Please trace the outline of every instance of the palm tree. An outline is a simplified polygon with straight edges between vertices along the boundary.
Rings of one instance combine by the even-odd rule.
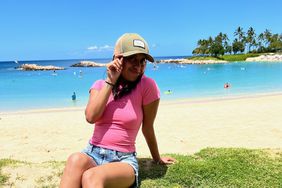
[[[271,34],[270,30],[266,29],[264,32],[265,46],[268,46],[270,44],[271,40],[272,32]]]
[[[255,31],[251,26],[247,32],[246,43],[248,43],[248,52],[250,52],[251,47],[256,45],[256,41],[255,38],[256,36]]]
[[[245,48],[245,42],[246,38],[245,36],[245,32],[243,32],[243,28],[239,26],[235,31],[234,34],[235,38],[237,35],[237,41],[235,43],[236,45],[234,46],[240,46],[240,50],[238,51],[243,52],[244,52]],[[241,50],[244,49],[243,51]]]
[[[257,39],[258,39],[258,43],[262,45],[262,44],[264,41],[264,34],[262,33],[260,33]],[[260,45],[259,46],[260,48]]]
[[[238,36],[238,41],[241,42],[242,42],[245,36],[244,37],[245,33],[243,32],[243,28],[239,26],[235,31],[234,34],[235,37]]]
[[[263,44],[264,44],[264,39],[265,41],[264,36],[264,34],[262,33],[261,32],[257,38],[258,44],[257,42],[258,46],[258,50],[257,48],[258,52],[263,52],[265,48]]]
[[[241,53],[245,51],[245,47],[243,43],[243,42],[238,41],[238,40],[239,39],[235,38],[232,44],[232,47],[234,54],[237,54],[237,52],[241,52]]]
[[[231,53],[231,47],[228,43],[229,39],[227,35],[228,34],[223,34],[222,37],[223,46],[225,50],[226,51],[224,52]]]
[[[209,43],[208,40],[203,39],[199,39],[201,40],[198,40],[197,44],[197,48],[194,49],[192,53],[195,54],[208,54]]]
[[[213,44],[214,41],[212,37],[210,35],[207,41],[208,49],[207,50],[207,54],[210,54],[211,56],[211,52],[210,49]]]
[[[273,34],[271,37],[271,41],[269,46],[269,50],[271,50],[273,52],[281,51],[282,49],[282,40],[281,35],[277,34]]]

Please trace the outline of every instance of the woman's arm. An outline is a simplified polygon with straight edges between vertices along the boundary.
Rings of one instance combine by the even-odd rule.
[[[112,87],[112,86],[108,84],[104,84],[103,88],[101,90],[91,89],[88,103],[85,112],[86,121],[92,124],[96,122],[102,115],[104,111],[106,104],[111,93]]]
[[[163,157],[161,158],[159,153],[157,141],[155,134],[154,127],[153,127],[159,104],[159,99],[147,105],[143,106],[143,120],[142,131],[145,138],[151,154],[154,161],[159,164],[170,164],[174,162],[176,160],[170,157]]]
[[[113,84],[115,84],[122,71],[122,62],[123,58],[121,57],[116,57],[112,62],[107,65],[107,79],[104,81],[106,82],[100,91],[91,88],[89,100],[85,111],[86,120],[90,123],[92,124],[96,122],[102,115],[112,90]]]

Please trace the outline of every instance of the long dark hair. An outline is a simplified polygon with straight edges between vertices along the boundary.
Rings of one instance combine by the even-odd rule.
[[[120,99],[121,98],[126,95],[127,95],[135,88],[140,81],[143,75],[144,74],[140,75],[139,75],[137,79],[135,81],[131,81],[125,80],[121,75],[118,79],[115,85],[113,86],[112,91],[114,98],[114,100]]]

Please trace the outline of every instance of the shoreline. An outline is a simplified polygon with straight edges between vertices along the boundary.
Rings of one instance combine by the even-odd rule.
[[[236,100],[252,98],[257,98],[275,96],[282,96],[282,91],[278,92],[260,93],[240,95],[242,94],[236,95],[222,96],[204,97],[190,98],[162,99],[161,97],[160,104],[167,105],[171,105],[187,103],[191,103],[193,104],[210,102],[223,101]],[[63,112],[65,111],[84,111],[86,106],[87,105],[82,105],[84,106],[70,107],[62,107],[46,108],[42,108],[28,109],[20,110],[0,111],[0,119],[2,114],[3,115],[24,114],[41,113]]]
[[[201,60],[196,60],[184,58],[180,58],[176,59],[162,59],[158,62],[161,63],[167,63],[186,64],[216,64],[233,63],[238,61],[217,60],[211,60],[207,59]],[[269,53],[271,54],[264,54],[260,55],[257,57],[249,57],[246,59],[241,62],[258,62],[277,63],[281,63],[282,61],[282,55],[278,53],[277,54],[273,53]]]
[[[155,127],[160,153],[163,155],[167,153],[184,154],[192,154],[208,147],[229,147],[227,148],[239,147],[253,149],[265,149],[269,148],[273,149],[282,148],[282,117],[280,113],[282,109],[282,93],[269,95],[263,95],[228,99],[208,100],[184,100],[165,101],[161,102],[155,122]],[[54,160],[59,161],[65,161],[71,153],[80,151],[85,147],[93,132],[93,125],[87,123],[84,116],[84,108],[62,108],[58,109],[43,109],[35,111],[29,111],[0,114],[0,143],[0,158],[7,158],[24,161],[33,162],[41,162]],[[143,136],[139,130],[136,142],[138,157],[150,157],[150,153]]]

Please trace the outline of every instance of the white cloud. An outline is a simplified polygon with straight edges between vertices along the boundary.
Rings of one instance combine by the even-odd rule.
[[[102,50],[112,50],[114,48],[108,45],[105,45],[99,48]]]
[[[86,49],[88,50],[97,50],[99,48],[96,46],[91,46]]]
[[[95,45],[96,46],[91,46],[87,48],[87,50],[94,51],[106,51],[113,50],[113,47],[108,45],[100,46],[99,47]]]

